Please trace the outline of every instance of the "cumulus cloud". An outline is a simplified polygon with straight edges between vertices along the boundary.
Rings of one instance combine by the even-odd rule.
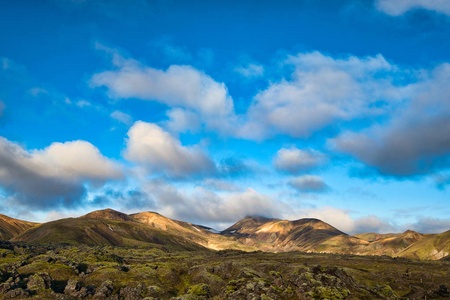
[[[393,16],[397,16],[401,15],[410,10],[417,9],[424,9],[433,11],[445,14],[450,16],[450,2],[446,0],[376,0],[376,7],[381,11],[389,15]]]
[[[180,108],[173,108],[167,112],[169,119],[166,124],[166,128],[171,131],[183,133],[188,131],[193,132],[198,132],[201,126],[201,121],[196,113],[192,111]]]
[[[42,150],[27,151],[19,145],[0,137],[0,184],[11,196],[10,201],[29,207],[44,209],[60,205],[73,206],[79,203],[85,191],[84,183],[88,182],[98,186],[109,180],[119,179],[123,177],[121,167],[103,156],[95,146],[85,141],[77,141],[62,143],[54,143]]]
[[[133,122],[133,118],[129,115],[120,111],[116,110],[110,114],[111,118],[112,118],[126,125],[130,126]]]
[[[263,76],[264,72],[264,66],[251,63],[245,66],[239,66],[235,67],[234,71],[240,74],[245,77],[249,78],[254,77],[258,77]]]
[[[110,96],[117,98],[136,98],[144,100],[157,101],[171,107],[187,109],[197,114],[208,128],[225,132],[229,130],[231,125],[230,120],[235,118],[233,101],[224,83],[217,82],[205,73],[187,65],[171,65],[167,70],[163,70],[145,66],[136,60],[123,58],[115,51],[99,44],[98,47],[112,54],[113,58],[114,70],[101,72],[93,75],[91,81],[92,87],[99,87],[104,86],[108,89]]]
[[[404,231],[405,230],[409,229],[421,233],[441,233],[450,230],[450,219],[438,219],[429,217],[427,218],[420,218],[417,222],[403,226]]]
[[[143,164],[151,171],[162,172],[170,176],[181,177],[194,174],[206,174],[215,172],[215,166],[212,160],[201,150],[199,146],[189,146],[191,147],[182,146],[180,141],[176,139],[156,124],[139,121],[132,126],[128,132],[127,146],[124,154],[126,159],[135,162]]]
[[[422,72],[420,81],[409,85],[406,89],[405,97],[410,101],[401,107],[397,108],[391,120],[383,126],[377,125],[363,132],[346,132],[334,139],[330,140],[330,144],[339,151],[350,154],[368,165],[377,169],[380,173],[401,176],[406,176],[429,173],[449,166],[450,144],[450,105],[449,97],[450,93],[450,64],[442,64],[430,72]]]
[[[273,162],[274,166],[277,170],[294,174],[297,174],[302,172],[306,172],[317,167],[326,160],[325,155],[318,151],[309,149],[305,150],[302,150],[295,147],[289,148],[282,148],[278,151],[276,156]]]
[[[324,182],[322,178],[318,176],[308,175],[303,175],[290,179],[288,183],[291,187],[292,187],[302,192],[323,192],[327,190],[328,188],[327,184]]]
[[[292,75],[292,79],[283,79],[279,82],[273,83],[265,90],[256,95],[247,114],[248,122],[238,133],[245,138],[261,139],[278,134],[287,134],[291,136],[305,138],[336,121],[344,121],[363,116],[378,114],[382,112],[381,108],[375,109],[375,104],[381,101],[397,99],[398,95],[387,75],[395,71],[395,67],[387,62],[382,55],[371,57],[360,58],[353,56],[342,59],[336,59],[318,52],[302,53],[287,60],[286,64],[294,66],[295,70]]]
[[[218,224],[228,224],[238,221],[248,215],[260,215],[270,217],[274,217],[279,215],[283,205],[277,202],[267,195],[261,194],[250,188],[242,192],[218,194],[202,187],[197,187],[190,193],[183,190],[179,190],[166,182],[159,180],[149,181],[144,184],[143,190],[155,199],[158,206],[158,211],[164,215],[172,218],[209,225]]]
[[[368,232],[386,233],[395,231],[395,227],[387,222],[384,221],[375,216],[367,216],[355,219],[350,216],[349,211],[331,207],[322,207],[318,208],[306,208],[286,214],[285,217],[289,219],[310,218],[317,218],[327,223],[348,234],[354,234]]]

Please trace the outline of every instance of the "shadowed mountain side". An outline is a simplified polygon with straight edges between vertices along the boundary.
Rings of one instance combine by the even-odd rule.
[[[35,223],[16,219],[0,214],[0,240],[8,240],[16,236],[37,225],[39,223]]]
[[[206,249],[199,245],[187,240],[179,236],[175,236],[161,230],[157,229],[132,221],[119,221],[106,219],[84,218],[68,218],[42,224],[12,239],[12,241],[19,241],[43,244],[58,244],[65,243],[72,244],[127,246],[139,245],[160,246],[178,250],[195,250]]]

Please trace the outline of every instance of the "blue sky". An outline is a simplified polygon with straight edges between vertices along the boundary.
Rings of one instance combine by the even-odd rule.
[[[0,5],[0,191],[1,213],[28,220],[41,221],[80,215],[96,209],[111,208],[130,213],[145,210],[155,211],[172,218],[208,225],[221,229],[247,215],[262,215],[288,219],[311,217],[319,218],[346,232],[396,232],[412,229],[422,232],[442,232],[450,228],[450,5],[446,1],[404,0],[344,1],[182,1],[133,1],[54,0],[50,1],[3,1]]]

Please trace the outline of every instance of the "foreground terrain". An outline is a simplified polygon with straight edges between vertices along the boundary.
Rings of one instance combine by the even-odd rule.
[[[70,245],[44,246],[0,241],[0,299],[35,297],[41,299],[166,299],[400,299],[444,299],[449,297],[450,262],[444,260],[436,261],[414,260],[384,256],[361,256],[294,252],[274,253],[231,250],[216,251],[208,250],[185,251],[171,250],[164,247],[133,247]]]

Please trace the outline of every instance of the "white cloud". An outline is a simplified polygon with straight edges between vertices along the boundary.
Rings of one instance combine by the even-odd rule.
[[[346,210],[330,207],[322,207],[318,208],[309,208],[291,212],[284,217],[289,219],[310,218],[315,218],[323,221],[348,234],[353,234],[367,232],[387,233],[395,231],[395,227],[375,216],[368,216],[355,219],[351,218],[349,212]]]
[[[422,70],[420,79],[415,83],[411,84],[404,89],[404,97],[410,100],[393,112],[391,120],[384,125],[377,125],[358,133],[349,131],[330,141],[330,145],[341,152],[348,153],[384,174],[403,176],[422,174],[432,172],[449,166],[448,159],[450,155],[450,102],[448,96],[450,92],[450,64],[442,64],[430,72]]]
[[[308,137],[315,132],[322,129],[336,121],[350,120],[357,117],[379,114],[383,111],[372,107],[374,103],[398,98],[397,92],[393,88],[387,73],[395,71],[395,67],[391,65],[380,55],[362,58],[351,56],[344,59],[336,59],[318,52],[301,53],[294,57],[290,57],[285,63],[295,66],[295,70],[290,80],[283,79],[279,82],[270,84],[268,88],[256,95],[247,115],[248,123],[238,132],[241,136],[254,139],[262,139],[278,134],[287,134],[294,137]]]
[[[234,68],[234,72],[235,71],[245,77],[249,77],[247,78],[254,77],[258,77],[263,76],[264,72],[264,67],[261,65],[253,64],[251,63],[245,66],[239,66]]]
[[[232,119],[235,119],[233,102],[224,83],[217,82],[205,73],[187,65],[171,65],[166,71],[142,65],[140,62],[130,59],[124,59],[115,51],[100,45],[99,47],[113,55],[113,62],[117,69],[110,71],[106,71],[92,75],[91,84],[94,87],[106,86],[111,96],[117,98],[136,98],[144,100],[157,101],[172,107],[186,109],[196,113],[207,127],[212,130],[229,131]]]
[[[201,122],[198,115],[195,112],[180,108],[173,108],[167,112],[169,119],[166,123],[166,128],[171,131],[176,132],[184,133],[189,131],[194,133],[198,131],[201,126]]]
[[[438,219],[429,217],[427,218],[421,218],[414,223],[403,226],[404,231],[409,229],[421,233],[441,233],[450,230],[450,219]]]
[[[321,192],[325,191],[328,187],[321,177],[317,176],[309,175],[303,175],[290,179],[288,183],[288,184],[294,188],[302,192]]]
[[[93,105],[88,101],[86,100],[81,100],[77,102],[76,105],[81,108],[85,107],[89,107]]]
[[[82,180],[85,179],[97,181],[103,181],[107,179],[118,179],[122,177],[122,173],[121,169],[118,165],[102,155],[97,147],[85,141],[78,140],[76,141],[61,143],[53,143],[48,147],[43,150],[37,150],[31,151],[33,161],[37,164],[46,167],[38,171],[44,175],[53,176],[61,176],[70,179]]]
[[[376,0],[376,7],[381,11],[385,13],[393,16],[397,16],[401,15],[410,10],[417,9],[425,9],[445,14],[450,15],[450,1],[446,0]]]
[[[30,89],[29,92],[31,95],[37,97],[37,96],[42,95],[49,94],[49,92],[45,89],[37,87]]]
[[[186,176],[190,174],[202,174],[213,173],[215,170],[215,166],[211,159],[197,146],[186,147],[181,145],[181,142],[155,124],[138,121],[129,129],[128,134],[127,147],[124,154],[127,159],[138,163],[142,163],[152,171],[160,171],[168,175],[179,177]]]
[[[294,147],[289,148],[282,148],[278,151],[276,156],[273,162],[276,169],[281,171],[290,173],[295,174],[308,171],[317,167],[326,160],[325,155],[318,151],[309,149],[307,150],[301,150]]]
[[[202,187],[197,187],[190,193],[184,190],[180,190],[171,185],[166,182],[160,181],[148,181],[144,183],[143,189],[151,198],[155,199],[160,213],[171,218],[193,222],[213,226],[217,229],[217,224],[222,224],[231,225],[231,223],[236,222],[248,215],[260,215],[270,217],[278,216],[284,205],[278,202],[266,195],[261,194],[250,188],[248,188],[243,192],[220,194],[215,193]]]
[[[85,191],[84,183],[88,182],[98,186],[109,180],[121,179],[123,175],[120,166],[103,156],[96,147],[86,141],[77,141],[62,143],[54,143],[42,150],[27,151],[18,145],[0,136],[0,185],[11,195],[10,200],[24,206],[44,209],[60,205],[71,206],[81,202],[82,195]]]
[[[111,118],[112,118],[126,125],[130,126],[133,122],[133,118],[129,115],[120,111],[116,110],[110,114]]]

